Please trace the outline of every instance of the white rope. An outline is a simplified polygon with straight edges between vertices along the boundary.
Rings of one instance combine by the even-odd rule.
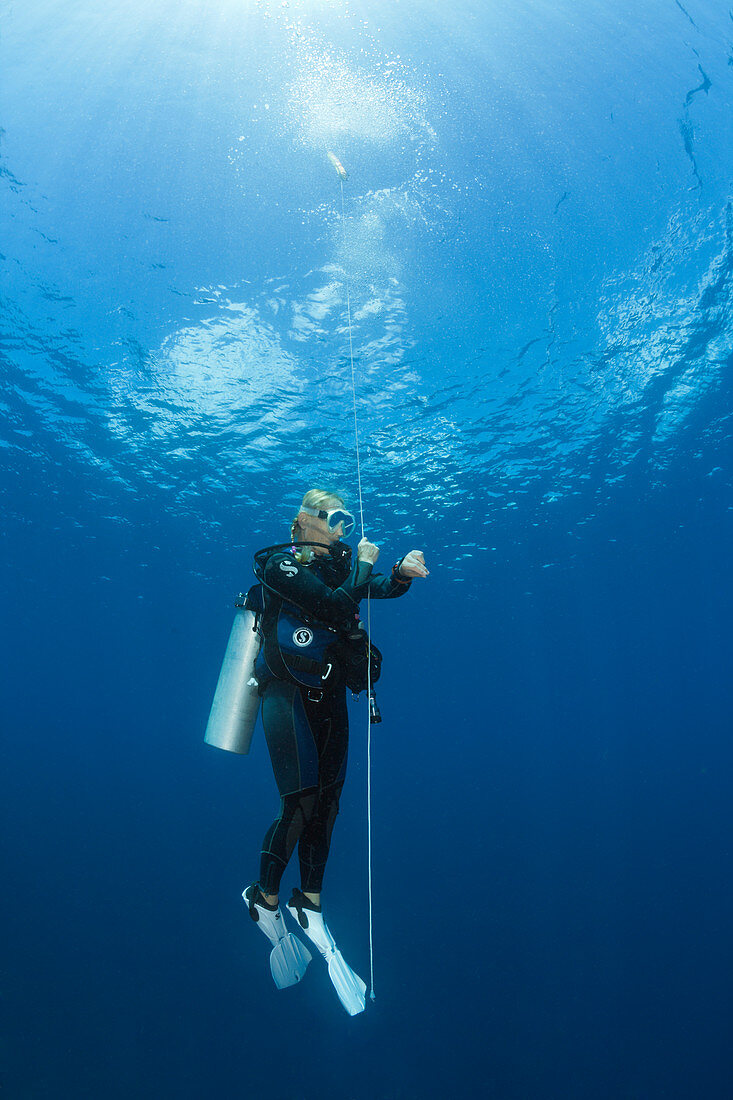
[[[368,852],[368,903],[369,925],[370,978],[370,1000],[375,1001],[374,982],[373,916],[372,870],[371,758],[371,661],[367,660],[367,705],[366,709],[367,723],[367,830]],[[355,371],[353,349],[352,323],[350,305],[350,292],[348,274],[344,265],[344,282],[346,290],[346,296],[353,406],[355,449],[357,471],[361,534],[365,539],[364,515],[358,426]],[[341,195],[341,216],[345,265],[347,250],[343,178],[339,175]],[[367,641],[369,647],[371,639],[371,599],[367,591]]]
[[[365,536],[359,442],[357,411],[355,371],[353,349],[352,325],[350,307],[350,291],[347,272],[344,267],[344,280],[346,292],[349,341],[349,350],[351,371],[355,448],[357,469],[361,532],[363,539]],[[343,181],[340,178],[341,202],[341,214],[344,254],[346,258],[347,245],[346,238],[345,213]]]

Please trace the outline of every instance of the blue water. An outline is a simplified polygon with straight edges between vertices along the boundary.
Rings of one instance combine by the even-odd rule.
[[[733,351],[733,14],[713,0],[601,0],[513,3],[307,0],[14,0],[1,8],[2,364],[2,583],[2,1095],[20,1099],[270,1097],[280,1100],[408,1100],[457,1094],[511,1100],[711,1100],[729,1095],[733,896],[730,875]],[[372,753],[375,1004],[354,1020],[343,1014],[318,959],[299,988],[277,993],[268,974],[266,945],[247,920],[238,893],[256,875],[260,840],[278,804],[261,730],[247,759],[211,750],[201,740],[238,590],[250,583],[251,552],[283,537],[303,490],[326,482],[358,505],[345,287],[349,281],[366,528],[386,567],[411,547],[424,548],[431,575],[398,603],[374,607],[374,636],[386,656]],[[368,974],[364,708],[354,705],[349,773],[323,895],[331,924],[354,967]],[[350,172],[342,196],[327,147]]]

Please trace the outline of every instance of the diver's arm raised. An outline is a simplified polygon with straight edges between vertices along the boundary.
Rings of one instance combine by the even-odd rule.
[[[370,597],[381,599],[396,598],[405,594],[413,578],[429,576],[425,563],[423,552],[418,550],[411,551],[396,562],[389,576],[371,574],[371,569],[379,554],[379,548],[362,538],[358,546],[359,563],[361,571],[357,583],[362,587],[358,598],[365,598],[367,591],[366,580]],[[368,576],[364,575],[364,569],[368,569]]]

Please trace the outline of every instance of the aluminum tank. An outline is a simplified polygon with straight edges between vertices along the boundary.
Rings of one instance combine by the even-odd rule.
[[[205,734],[206,743],[227,751],[242,754],[248,754],[260,704],[254,666],[261,644],[261,637],[256,628],[256,619],[254,613],[244,606],[238,606],[221,669]]]

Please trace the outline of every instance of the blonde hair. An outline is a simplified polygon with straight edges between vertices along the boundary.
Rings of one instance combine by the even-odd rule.
[[[328,510],[345,506],[345,501],[339,494],[333,491],[320,489],[311,489],[305,493],[301,503],[301,507]],[[291,525],[291,540],[295,543],[299,541],[301,530],[297,514]]]

